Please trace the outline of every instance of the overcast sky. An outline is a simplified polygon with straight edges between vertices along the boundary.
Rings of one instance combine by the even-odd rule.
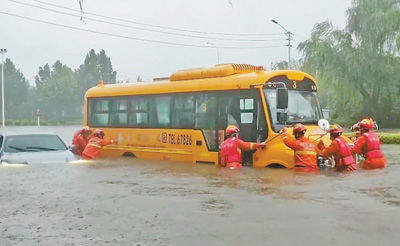
[[[127,38],[109,36],[46,24],[0,13],[0,47],[8,50],[6,57],[10,58],[29,80],[32,85],[39,66],[49,63],[51,66],[57,59],[74,69],[83,63],[86,53],[93,48],[98,52],[103,48],[111,59],[118,80],[136,81],[139,75],[145,80],[150,80],[154,77],[168,76],[176,70],[195,67],[209,67],[217,63],[217,50],[219,53],[220,63],[246,63],[270,67],[271,62],[287,60],[288,52],[284,35],[274,35],[284,32],[280,27],[272,23],[270,19],[275,19],[295,35],[294,46],[308,38],[315,24],[327,20],[331,21],[336,27],[343,28],[346,22],[345,12],[350,6],[352,0],[196,0],[83,0],[83,21],[78,17],[82,14],[69,9],[80,10],[79,0],[0,0],[0,11],[11,14],[66,26],[127,37]],[[273,34],[258,36],[232,35],[211,35],[203,32],[237,34]],[[127,20],[122,21],[91,15],[91,13]],[[198,32],[185,32],[164,28],[166,27],[189,30]],[[300,54],[293,48],[293,58],[299,58]],[[115,25],[95,21],[89,18],[119,24]],[[27,5],[33,5],[54,10],[49,11]],[[54,12],[55,10],[78,16],[65,15]],[[264,41],[235,41],[238,39],[262,40]],[[66,8],[59,8],[48,4],[56,4]],[[270,47],[248,49],[242,47]],[[158,42],[174,43],[178,45],[163,44]],[[162,26],[163,28],[157,28],[149,25]],[[144,23],[145,25],[134,24],[133,22]],[[222,47],[241,47],[227,49]],[[149,41],[141,41],[137,39],[144,39]]]

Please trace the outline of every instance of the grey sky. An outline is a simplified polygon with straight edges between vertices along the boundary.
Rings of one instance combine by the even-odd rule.
[[[229,49],[219,48],[220,63],[247,63],[269,67],[271,62],[287,59],[286,40],[255,42],[245,42],[182,37],[147,31],[115,26],[108,24],[95,22],[86,18],[100,18],[83,14],[84,22],[78,17],[67,16],[18,4],[13,1],[40,6],[74,14],[78,14],[70,11],[44,5],[31,0],[0,0],[0,11],[60,24],[136,38],[202,46],[210,46],[210,48],[199,48],[168,45],[107,36],[43,24],[11,16],[0,14],[0,48],[8,49],[6,56],[12,59],[32,84],[39,67],[48,62],[51,66],[57,59],[75,69],[82,63],[87,52],[93,47],[98,53],[103,48],[111,58],[114,69],[118,72],[117,79],[135,81],[139,75],[147,81],[155,77],[168,76],[176,70],[187,68],[212,66],[217,63],[217,50],[211,46],[282,46],[277,48],[243,49]],[[308,38],[315,24],[329,19],[335,26],[342,28],[346,21],[345,11],[350,7],[351,0],[205,0],[197,1],[189,0],[83,0],[83,11],[150,24],[198,31],[232,33],[282,33],[281,29],[269,20],[275,19],[296,35],[294,45]],[[216,38],[255,39],[284,39],[285,35],[275,36],[223,36],[207,35]],[[52,3],[79,10],[79,0],[40,0],[48,3]],[[149,27],[120,22],[121,24],[145,28]],[[298,59],[299,55],[293,48],[293,57]],[[165,29],[155,29],[166,32],[177,32]],[[187,33],[191,35],[206,36],[205,34]],[[116,22],[112,20],[102,19],[107,21]]]

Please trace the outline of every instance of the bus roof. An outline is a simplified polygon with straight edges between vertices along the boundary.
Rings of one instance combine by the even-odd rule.
[[[226,90],[250,88],[251,85],[261,84],[277,76],[285,76],[291,80],[302,81],[305,77],[310,79],[316,84],[315,78],[308,74],[300,71],[292,70],[279,70],[267,71],[262,67],[243,64],[221,64],[211,68],[205,68],[187,69],[178,71],[169,77],[150,82],[120,83],[122,84],[105,84],[101,82],[95,87],[90,88],[86,93],[86,97],[95,97],[152,94],[188,92]]]

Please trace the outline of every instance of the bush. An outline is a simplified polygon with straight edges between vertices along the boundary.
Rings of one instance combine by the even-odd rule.
[[[377,135],[381,136],[380,137],[381,142],[385,144],[400,144],[400,133],[381,133]]]
[[[400,144],[400,133],[382,133],[378,132],[377,134],[379,135],[381,143],[384,144]],[[357,135],[354,133],[345,133],[345,135],[351,139],[353,137]]]

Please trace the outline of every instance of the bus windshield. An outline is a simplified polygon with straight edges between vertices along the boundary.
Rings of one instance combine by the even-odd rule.
[[[277,109],[276,89],[263,89],[269,106],[272,124],[274,125],[275,130],[279,130],[286,125],[297,123],[317,123],[322,117],[322,111],[321,111],[316,92],[308,91],[303,91],[289,90],[288,95],[287,122],[278,122],[277,115],[278,110]]]

